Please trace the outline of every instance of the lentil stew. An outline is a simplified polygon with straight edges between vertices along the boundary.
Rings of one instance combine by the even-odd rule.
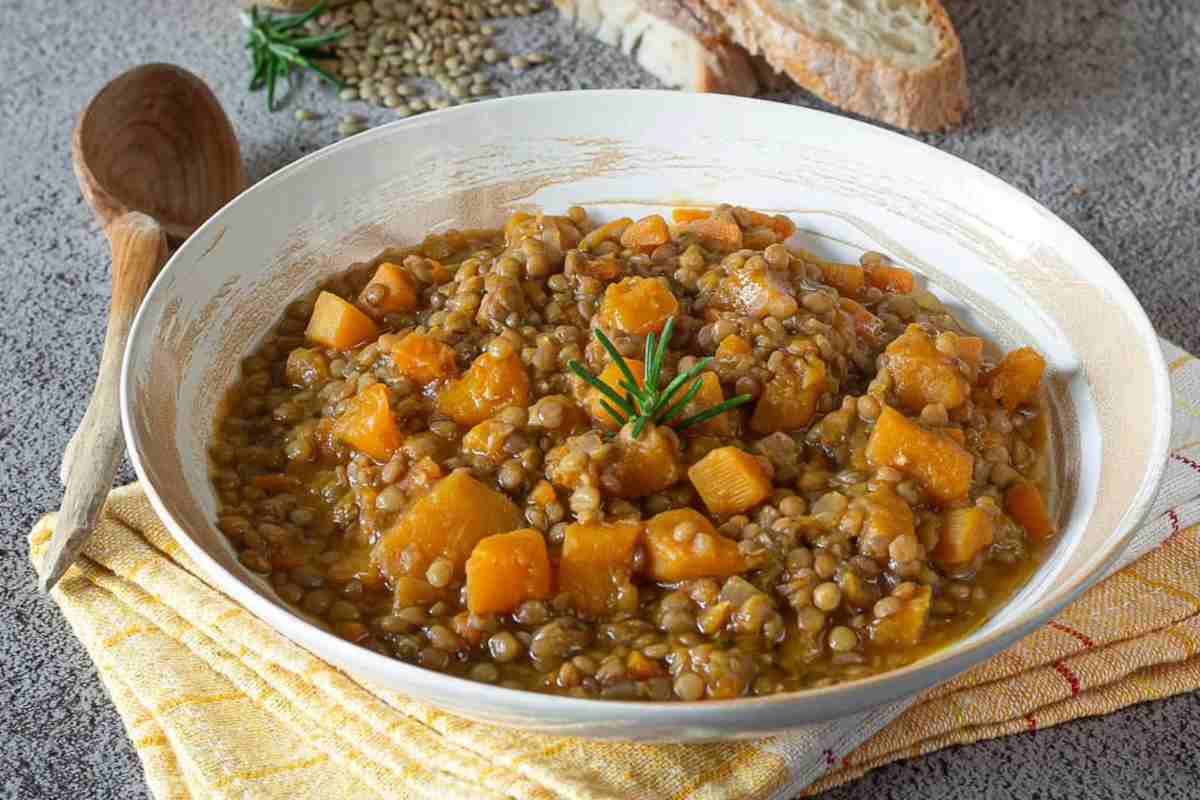
[[[1046,363],[1029,347],[1002,355],[968,330],[908,271],[869,251],[858,264],[833,263],[791,246],[791,220],[734,206],[598,223],[577,206],[560,216],[514,213],[501,230],[448,230],[348,271],[294,304],[244,366],[216,424],[210,471],[221,505],[217,522],[248,569],[267,578],[281,597],[337,636],[422,667],[509,687],[595,698],[685,700],[732,698],[823,686],[895,669],[970,633],[1031,576],[1056,534],[1046,494],[1048,422],[1038,391]]]

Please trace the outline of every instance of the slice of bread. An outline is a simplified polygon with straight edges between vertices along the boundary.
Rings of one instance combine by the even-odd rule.
[[[678,0],[554,0],[563,15],[582,31],[629,54],[645,69],[667,85],[695,91],[747,95],[756,94],[760,86],[752,58],[742,49],[721,36],[714,24],[715,15],[710,8],[690,9]]]
[[[816,95],[838,107],[900,127],[924,131],[945,129],[960,123],[969,103],[963,52],[952,23],[938,0],[681,0],[692,6],[702,1],[720,16],[733,39],[753,54],[762,54],[770,64]]]

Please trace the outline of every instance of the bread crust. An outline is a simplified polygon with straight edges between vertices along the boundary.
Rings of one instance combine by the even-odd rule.
[[[556,7],[579,29],[621,49],[636,59],[640,65],[664,83],[689,90],[751,96],[759,91],[759,82],[750,56],[738,46],[723,38],[711,25],[710,11],[706,8],[703,15],[693,13],[677,0],[554,0]]]
[[[920,131],[938,131],[960,124],[970,104],[963,50],[951,21],[938,0],[924,0],[931,13],[930,24],[938,28],[945,46],[937,62],[918,70],[903,69],[878,61],[869,61],[843,47],[820,40],[793,25],[772,0],[702,0],[723,19],[733,39],[753,54],[761,54],[777,69],[783,70],[802,87],[835,106],[897,127]]]

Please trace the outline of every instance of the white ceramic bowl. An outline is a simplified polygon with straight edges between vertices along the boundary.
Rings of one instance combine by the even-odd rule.
[[[372,130],[303,158],[259,183],[225,207],[179,249],[150,291],[133,328],[122,380],[122,409],[130,456],[154,506],[177,540],[216,586],[291,639],[348,672],[470,718],[537,730],[592,737],[673,740],[759,735],[855,712],[928,688],[1001,650],[1064,607],[1115,558],[1146,511],[1164,466],[1169,430],[1169,386],[1155,334],[1137,301],[1107,262],[1069,227],[1031,199],[979,169],[911,139],[840,117],[768,102],[667,92],[606,91],[531,95],[471,105]],[[878,248],[930,278],[964,315],[1005,345],[1033,344],[1050,364],[1048,395],[1055,417],[1061,537],[1053,554],[1024,589],[975,634],[911,666],[865,680],[802,693],[715,702],[646,704],[551,697],[465,681],[382,657],[325,633],[288,609],[265,583],[243,569],[213,523],[216,507],[205,458],[219,399],[248,353],[289,302],[328,275],[438,228],[494,225],[515,208],[535,206],[557,211],[578,203],[604,217],[721,201],[789,214],[809,249],[851,259]]]

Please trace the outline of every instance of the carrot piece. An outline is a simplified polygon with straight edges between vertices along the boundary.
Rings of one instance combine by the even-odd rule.
[[[1044,358],[1032,348],[1024,347],[1007,354],[998,366],[983,379],[990,389],[991,396],[1001,403],[1007,411],[1011,412],[1021,405],[1032,400],[1036,394],[1046,365]]]
[[[870,312],[866,307],[851,298],[844,297],[839,300],[840,308],[851,316],[857,333],[872,340],[878,340],[884,329],[883,321]]]
[[[622,332],[635,336],[644,336],[648,334],[661,332],[667,320],[678,312],[679,303],[664,279],[631,277],[607,286],[599,313],[601,319],[608,325]]]
[[[724,578],[750,569],[752,565],[741,552],[736,541],[720,535],[707,517],[693,509],[687,508],[662,512],[646,522],[646,573],[656,581],[671,582],[707,577]],[[684,535],[676,537],[677,530]]]
[[[486,352],[477,357],[465,374],[459,379],[449,384],[438,397],[437,404],[441,412],[462,425],[475,425],[487,419],[508,406],[529,406],[530,379],[518,353],[514,350],[506,357],[498,358]]]
[[[379,312],[387,313],[411,310],[417,308],[418,298],[417,288],[409,274],[401,266],[388,262],[379,265],[374,275],[360,294],[358,302]],[[381,300],[371,303],[368,299],[368,290],[373,286],[382,287],[385,291]]]
[[[889,406],[885,406],[868,440],[866,454],[870,462],[878,466],[890,466],[917,480],[937,503],[944,506],[954,505],[966,499],[974,471],[974,457],[954,440],[944,435],[927,430]]]
[[[309,340],[330,348],[341,350],[350,349],[368,340],[376,338],[380,332],[373,320],[355,306],[337,295],[323,290],[317,298],[305,333]]]
[[[866,280],[864,269],[860,266],[823,261],[819,261],[818,264],[822,274],[823,281],[838,290],[841,295],[851,297],[857,296],[863,290]]]
[[[609,523],[575,524],[566,527],[558,575],[559,591],[570,594],[572,606],[580,613],[591,615],[601,615],[620,610],[634,610],[636,606],[636,592],[631,582],[634,552],[642,533],[641,523],[613,522]]]
[[[421,385],[453,376],[457,369],[457,361],[455,351],[448,345],[441,342],[426,334],[411,332],[391,348],[390,352],[396,369],[407,378]]]
[[[685,225],[694,221],[708,218],[711,214],[711,210],[687,208],[677,208],[672,211],[672,219],[675,224],[680,225]]]
[[[356,449],[379,461],[388,461],[402,442],[402,437],[390,407],[387,388],[382,383],[376,383],[349,401],[348,408],[335,420],[334,435]]]
[[[654,214],[644,217],[626,228],[622,234],[620,240],[622,246],[629,248],[653,248],[666,243],[670,241],[670,233],[666,222],[661,215]]]
[[[756,458],[737,447],[727,446],[711,451],[688,470],[688,476],[709,511],[715,514],[735,514],[753,507],[770,496],[772,489],[770,477]]]
[[[1019,483],[1006,490],[1004,507],[1009,516],[1022,526],[1031,539],[1041,540],[1054,535],[1054,526],[1051,520],[1041,491],[1032,483]]]
[[[915,284],[913,273],[905,269],[881,264],[864,266],[865,278],[867,285],[891,293],[907,294],[913,291]]]
[[[552,587],[551,568],[543,535],[536,529],[528,528],[486,537],[476,543],[465,565],[468,607],[473,614],[506,613],[516,610],[523,602],[550,597]]]

